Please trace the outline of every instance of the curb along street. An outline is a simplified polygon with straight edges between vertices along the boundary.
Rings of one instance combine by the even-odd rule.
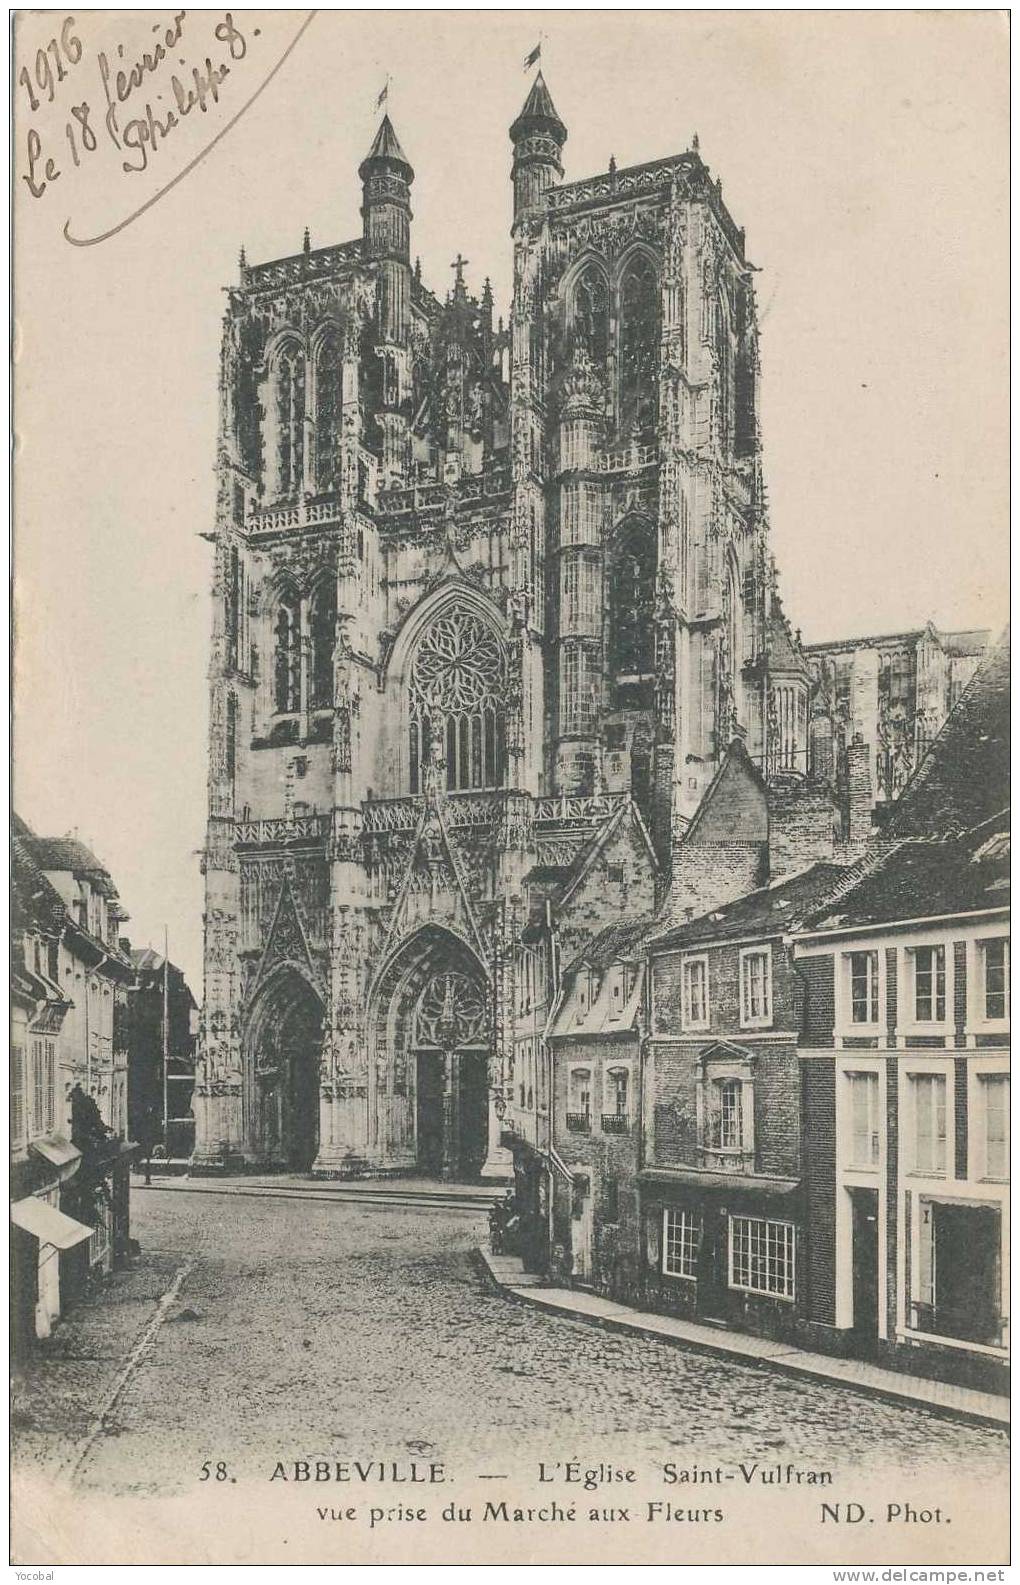
[[[648,1338],[700,1353],[719,1356],[753,1368],[766,1369],[802,1379],[823,1380],[861,1394],[926,1410],[937,1416],[1009,1432],[1010,1404],[1007,1398],[922,1377],[913,1377],[864,1362],[826,1356],[744,1333],[724,1332],[675,1317],[642,1312],[586,1291],[556,1288],[524,1270],[521,1261],[511,1256],[494,1256],[480,1247],[475,1251],[480,1269],[510,1299],[605,1330]]]

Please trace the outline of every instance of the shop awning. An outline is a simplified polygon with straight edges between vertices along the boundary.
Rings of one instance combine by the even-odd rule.
[[[15,1225],[37,1238],[40,1243],[52,1245],[60,1250],[67,1250],[87,1240],[92,1234],[92,1229],[68,1216],[35,1196],[30,1196],[11,1205],[11,1219]]]
[[[646,1168],[637,1174],[641,1183],[716,1191],[721,1190],[730,1194],[753,1193],[781,1196],[793,1194],[800,1186],[800,1180],[742,1173],[731,1173],[693,1168],[676,1167],[672,1168]]]
[[[29,1144],[30,1151],[43,1159],[59,1173],[61,1182],[73,1174],[66,1169],[74,1168],[81,1159],[82,1152],[61,1135],[52,1134],[32,1139]]]

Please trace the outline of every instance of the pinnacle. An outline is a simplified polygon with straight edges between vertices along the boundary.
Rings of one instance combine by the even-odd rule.
[[[524,131],[526,122],[540,121],[557,129],[561,136],[561,141],[565,141],[567,134],[566,128],[556,110],[540,69],[534,80],[522,110],[510,129],[511,137],[516,137],[518,130]]]
[[[384,115],[369,151],[361,168],[363,173],[365,165],[375,160],[384,159],[402,165],[413,177],[413,170],[401,146],[388,114]]]

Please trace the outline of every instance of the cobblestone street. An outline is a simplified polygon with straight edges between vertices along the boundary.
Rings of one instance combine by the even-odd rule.
[[[802,1383],[639,1338],[615,1336],[515,1304],[483,1282],[470,1255],[486,1232],[480,1213],[137,1190],[134,1223],[145,1253],[140,1270],[119,1276],[103,1298],[81,1308],[55,1333],[18,1397],[15,1457],[52,1467],[76,1464],[81,1489],[163,1495],[193,1488],[205,1461],[225,1460],[236,1479],[267,1479],[277,1459],[349,1456],[418,1458],[497,1472],[532,1449],[537,1457],[714,1463],[758,1460],[846,1470],[875,1462],[905,1470],[966,1468],[976,1478],[999,1478],[1005,1468],[1006,1436],[835,1389]],[[148,1351],[143,1353],[100,1429],[94,1425],[97,1366],[111,1384],[181,1268],[187,1270]]]

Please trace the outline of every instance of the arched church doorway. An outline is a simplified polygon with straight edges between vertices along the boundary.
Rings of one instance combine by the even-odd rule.
[[[249,1027],[247,1079],[250,1141],[259,1158],[267,1165],[278,1165],[300,1173],[310,1170],[318,1151],[320,1066],[322,1046],[322,1004],[308,981],[294,969],[284,969],[266,986],[255,1005]]]
[[[468,1182],[480,1178],[490,1145],[490,1105],[491,989],[477,957],[455,936],[439,927],[426,927],[412,938],[383,975],[378,989],[375,1028],[377,1062],[392,1074],[403,1077],[414,1134],[417,1168],[423,1175]]]

